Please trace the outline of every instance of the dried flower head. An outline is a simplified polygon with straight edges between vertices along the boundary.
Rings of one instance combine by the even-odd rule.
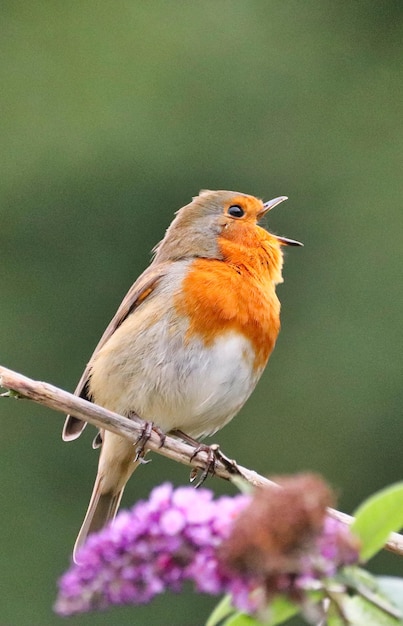
[[[229,538],[223,542],[220,551],[220,556],[230,569],[242,575],[249,574],[260,576],[292,572],[297,573],[305,569],[301,557],[311,549],[315,538],[322,530],[327,507],[334,503],[331,490],[321,478],[313,474],[302,474],[274,479],[280,487],[263,487],[256,489],[250,503],[240,514],[235,521]]]

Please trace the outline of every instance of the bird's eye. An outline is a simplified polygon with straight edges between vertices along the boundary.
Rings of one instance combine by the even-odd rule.
[[[228,208],[228,214],[233,217],[237,218],[241,218],[244,214],[245,213],[241,206],[237,205],[233,205]]]

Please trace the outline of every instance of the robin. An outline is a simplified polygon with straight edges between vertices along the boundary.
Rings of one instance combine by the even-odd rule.
[[[265,203],[255,197],[237,192],[203,190],[192,202],[179,210],[161,242],[154,248],[154,260],[131,287],[98,344],[77,386],[75,394],[129,418],[133,413],[156,426],[161,432],[180,431],[195,439],[213,434],[229,422],[245,403],[259,380],[275,344],[280,328],[280,304],[275,291],[276,285],[282,282],[283,246],[303,244],[270,233],[257,224],[267,212],[288,198],[282,196]],[[100,431],[95,446],[102,444],[97,475],[88,509],[75,546],[74,555],[90,533],[100,529],[115,516],[127,481],[141,461],[136,455],[136,447],[129,441],[108,431]],[[67,441],[77,438],[87,423],[68,415],[63,432],[63,439]]]

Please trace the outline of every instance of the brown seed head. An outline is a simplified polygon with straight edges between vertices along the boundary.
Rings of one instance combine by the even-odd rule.
[[[309,473],[275,479],[280,488],[273,487],[256,489],[250,505],[242,511],[235,521],[231,534],[221,547],[220,558],[229,569],[243,575],[269,576],[284,573],[298,573],[301,569],[301,557],[312,545],[315,538],[322,530],[327,507],[332,505],[334,498],[331,490],[319,476]]]

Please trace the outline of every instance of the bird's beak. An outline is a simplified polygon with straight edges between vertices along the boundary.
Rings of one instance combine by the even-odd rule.
[[[289,198],[286,196],[280,196],[269,201],[263,204],[263,210],[259,213],[258,218],[259,219],[272,209]],[[272,236],[276,238],[281,244],[291,246],[304,246],[301,242],[291,239],[272,234]]]
[[[272,234],[281,244],[289,246],[296,246],[303,247],[304,243],[292,239]]]
[[[259,218],[264,215],[278,205],[283,202],[287,200],[289,198],[286,196],[282,196],[275,198],[263,204],[263,211],[259,214]]]

